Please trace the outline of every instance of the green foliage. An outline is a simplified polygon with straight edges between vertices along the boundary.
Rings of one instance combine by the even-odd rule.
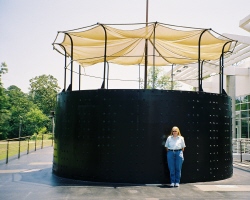
[[[23,119],[23,123],[25,126],[25,132],[27,135],[31,135],[35,133],[44,132],[47,130],[45,126],[48,121],[49,121],[49,117],[43,114],[43,112],[37,108],[33,108],[28,112],[26,113]]]
[[[1,81],[1,75],[7,73],[8,72],[8,68],[6,63],[4,62],[2,62],[0,68],[0,83]]]
[[[10,117],[10,113],[8,109],[9,107],[8,97],[5,92],[5,89],[3,88],[2,79],[1,80],[2,75],[8,72],[7,64],[4,62],[2,62],[0,68],[0,140],[6,139],[9,127],[8,125],[8,121]]]
[[[21,132],[21,136],[29,136],[33,134],[33,133],[37,133],[44,128],[46,129],[46,124],[48,123],[49,119],[46,115],[44,115],[40,109],[30,100],[29,96],[21,91],[21,89],[15,86],[10,86],[6,91],[6,93],[8,97],[10,116],[8,121],[8,125],[4,127],[8,127],[7,134],[8,138],[15,138],[19,136],[19,131]]]
[[[46,134],[47,133],[47,129],[48,128],[44,127],[40,129],[38,133],[39,134]]]
[[[51,135],[53,134],[46,134],[41,133],[37,134],[33,134],[30,139],[33,140],[43,140],[41,139],[46,140],[51,140],[53,136]]]
[[[167,76],[162,67],[155,67],[155,69],[152,68],[154,67],[150,67],[148,70],[147,79],[147,89],[158,89],[171,90],[173,86],[173,89],[177,89],[179,86],[179,84],[175,81],[173,81],[173,84],[169,76]],[[141,80],[141,88],[144,88],[143,83],[144,82],[142,78]],[[154,83],[154,88],[153,85],[153,81]]]
[[[9,130],[8,121],[10,118],[10,111],[8,110],[9,106],[8,97],[5,92],[5,90],[2,86],[2,84],[0,81],[0,140],[6,139],[7,138],[8,128]]]
[[[24,131],[25,130],[24,126],[23,119],[28,111],[32,108],[33,108],[37,107],[28,99],[28,95],[22,92],[21,89],[16,86],[11,85],[13,86],[8,87],[6,91],[6,95],[8,96],[9,107],[8,110],[9,110],[11,114],[8,123],[9,128],[8,129],[8,138],[13,138],[18,137],[19,133],[20,124],[21,122],[22,132],[22,136],[27,136]]]
[[[58,85],[57,79],[50,75],[41,75],[30,80],[30,91],[29,93],[30,97],[40,110],[42,110],[44,114],[49,115],[51,110],[53,110],[55,109],[56,99],[58,93],[60,89],[60,87]]]
[[[16,86],[12,85],[5,90],[1,82],[1,75],[8,71],[6,63],[2,63],[0,70],[0,139],[15,138],[19,137],[19,132],[21,137],[26,136],[30,136],[34,134],[38,134],[38,135],[47,133],[48,131],[52,129],[51,121],[49,117],[50,111],[54,109],[56,102],[56,98],[57,94],[60,89],[57,83],[57,79],[50,75],[44,75],[34,78],[30,80],[30,90],[29,94],[26,94],[21,91],[21,89]]]

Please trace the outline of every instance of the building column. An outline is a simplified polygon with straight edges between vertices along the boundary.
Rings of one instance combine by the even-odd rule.
[[[231,97],[232,101],[232,138],[236,138],[236,122],[235,115],[236,117],[235,112],[235,103],[236,93],[235,88],[236,90],[235,83],[236,83],[235,80],[235,75],[227,75],[226,78],[226,88],[227,94]]]

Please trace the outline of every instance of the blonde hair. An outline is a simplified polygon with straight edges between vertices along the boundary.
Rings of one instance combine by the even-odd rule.
[[[176,129],[178,133],[178,136],[181,136],[181,134],[180,130],[177,126],[173,126],[175,127],[172,127],[170,135],[173,135],[173,129]]]

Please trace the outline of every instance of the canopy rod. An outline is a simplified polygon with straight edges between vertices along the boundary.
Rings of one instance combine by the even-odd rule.
[[[109,75],[109,62],[107,62],[107,89],[108,89]]]
[[[147,57],[148,59],[147,51],[148,53],[147,42],[148,42],[146,38],[145,43],[145,65],[144,80],[144,89],[147,89],[147,66],[148,62]]]
[[[169,24],[158,22],[161,26],[162,25],[174,27],[182,28],[191,29],[200,30],[209,29],[207,28],[201,28],[193,27],[185,26],[177,25]],[[117,26],[124,25],[143,25],[147,23],[145,23],[141,22],[143,23],[123,23],[125,24],[121,23],[123,24],[111,23],[103,23],[103,25],[112,26],[114,26],[119,25]],[[148,24],[152,25],[156,22],[148,22]]]
[[[220,74],[219,78],[220,76],[220,82],[219,80],[220,86],[220,94],[224,93],[223,92],[223,82],[224,68],[224,52],[225,46],[229,43],[233,41],[229,41],[227,42],[223,45],[222,52],[220,58]]]
[[[222,61],[223,57],[222,59],[223,55],[223,51],[220,57],[219,64],[220,69],[219,67],[219,93],[222,94],[222,79],[221,74],[223,73],[222,70],[222,64],[223,66]]]
[[[158,51],[159,55],[155,55],[155,57],[166,59],[167,62],[167,58],[168,59],[172,59],[172,58],[180,60],[188,60],[194,62],[192,63],[196,63],[197,59],[191,58],[181,58],[170,56],[165,56],[161,54],[160,55],[160,51],[159,53]],[[112,55],[106,56],[109,58],[121,58],[119,57],[128,58],[141,58],[141,55],[128,56],[124,55],[118,56]],[[90,57],[82,59],[77,59],[73,61],[86,61],[86,60],[88,61],[92,59],[101,58],[105,56],[96,56],[94,57]],[[153,57],[153,54],[149,54],[148,56]],[[169,62],[171,61],[168,61],[169,65],[170,64],[173,64]],[[135,64],[137,64],[136,62]],[[152,44],[153,46],[153,43]]]
[[[204,28],[199,28],[195,27],[183,26],[170,24],[162,23],[159,22],[159,24],[163,25],[176,27],[181,28],[194,29],[201,30],[208,29],[206,30],[210,30],[212,29]]]
[[[199,84],[200,86],[200,91],[203,91],[202,85],[203,75],[203,65],[205,60],[202,60],[201,67],[200,76],[199,74],[200,78],[200,82]]]
[[[173,72],[173,68],[174,64],[172,64],[171,75],[171,90],[173,90],[173,76],[174,76]]]
[[[81,29],[84,29],[89,28],[97,25],[95,24],[94,24],[87,26],[78,28],[65,31],[60,31],[57,33],[63,33],[68,32],[77,31]],[[98,24],[98,23],[97,22],[97,24]]]
[[[140,72],[140,64],[138,64],[139,68],[139,90],[140,88],[140,79],[141,81]]]
[[[145,65],[144,80],[144,89],[147,89],[147,73],[148,57],[148,41],[149,40],[145,39]],[[148,0],[146,2],[146,27],[148,27]]]
[[[65,33],[70,39],[71,43],[71,70],[70,83],[70,87],[68,88],[70,92],[71,90],[72,92],[73,84],[73,41],[70,35],[71,34]]]
[[[227,37],[217,32],[212,29],[210,29],[211,31],[220,36],[228,40],[230,40],[230,42],[234,42],[233,41],[237,42],[238,41],[232,40],[232,38]]]
[[[146,38],[145,47],[145,65],[144,80],[144,89],[147,89],[147,62],[148,64],[147,56],[148,58],[147,53],[147,40]]]
[[[79,65],[79,92],[81,89],[81,65]]]
[[[105,41],[104,56],[104,69],[103,80],[103,84],[101,85],[103,85],[102,89],[105,89],[105,80],[106,76],[105,78],[106,70],[106,58],[107,54],[106,56],[107,50],[107,33],[105,28],[103,24],[99,24],[103,27],[105,34]]]
[[[157,23],[158,22],[155,22],[154,27],[154,33],[153,31],[154,36],[153,41],[154,42],[153,47],[153,89],[155,89],[155,31]]]
[[[199,91],[203,91],[202,86],[201,88],[202,83],[201,74],[201,57],[200,59],[201,55],[201,38],[204,33],[209,30],[211,29],[205,29],[205,31],[204,29],[200,35],[198,43],[198,87]]]

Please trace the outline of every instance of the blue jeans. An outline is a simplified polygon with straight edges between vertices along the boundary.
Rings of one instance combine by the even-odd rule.
[[[182,150],[178,150],[180,151],[168,151],[167,154],[168,167],[170,172],[170,179],[171,183],[180,183],[181,173],[182,166],[184,159]]]

